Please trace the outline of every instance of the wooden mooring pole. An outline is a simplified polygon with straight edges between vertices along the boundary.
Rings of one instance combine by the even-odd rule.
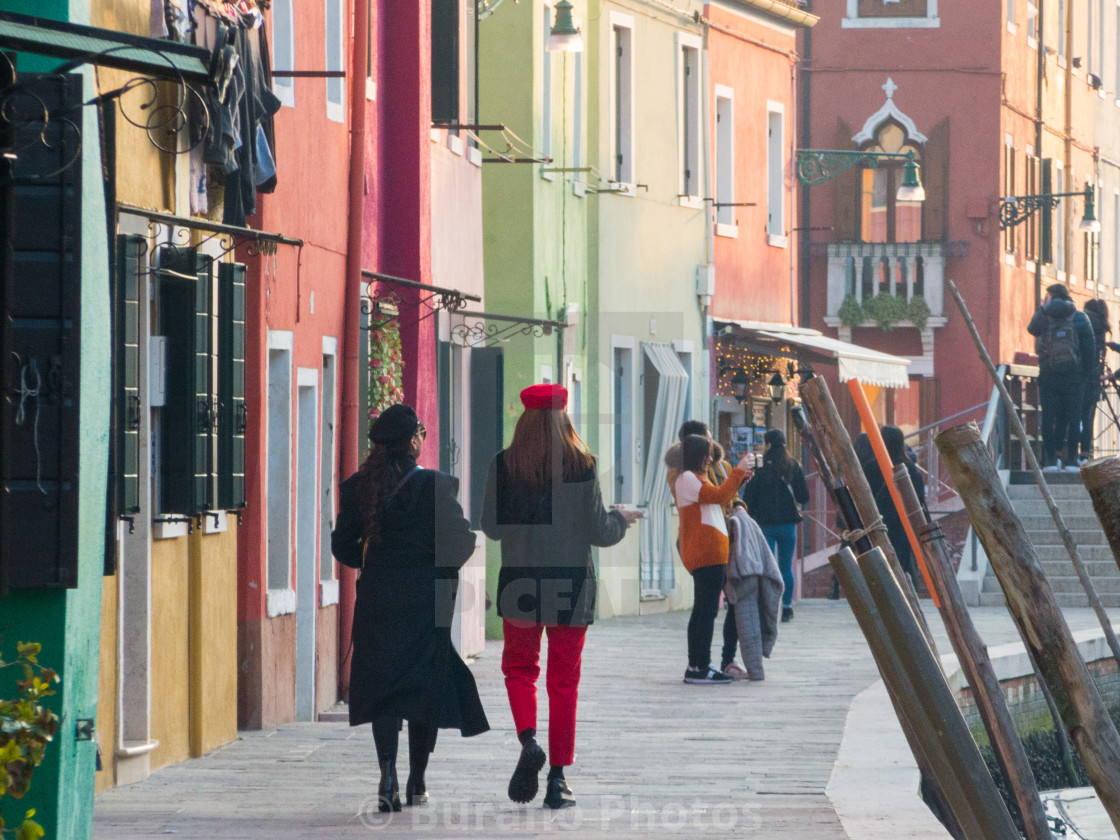
[[[1081,467],[1080,473],[1084,484],[1090,494],[1097,517],[1101,524],[1112,551],[1116,563],[1120,567],[1120,458],[1114,456],[1095,460]]]
[[[982,721],[1002,772],[1014,796],[1028,840],[1053,840],[1034,776],[985,646],[973,623],[959,587],[940,525],[927,519],[904,464],[894,468],[893,479],[908,520],[920,542],[932,587],[939,595],[941,616],[952,646],[972,691]]]
[[[1115,659],[1120,665],[1120,643],[1114,633],[1109,619],[1081,559],[1075,542],[1051,494],[1015,406],[979,335],[968,309],[954,282],[949,279],[948,286],[972,336],[982,360],[985,364],[999,394],[1009,420],[1022,446],[1025,457],[1054,522],[1089,603],[1101,626],[1107,643]]]
[[[1024,642],[1034,655],[1043,678],[1052,692],[1067,733],[1082,758],[1087,774],[1114,826],[1120,831],[1120,736],[1112,722],[1062,614],[1033,547],[1013,509],[989,451],[974,422],[943,432],[934,439],[965,505],[970,522],[988,556]]]
[[[941,793],[936,809],[954,837],[1017,840],[1018,834],[957,707],[936,660],[881,550],[873,549],[857,558],[847,547],[829,559],[875,659],[904,731],[908,732],[912,751],[928,782]],[[874,581],[867,564],[876,560],[886,579]],[[897,599],[888,603],[881,591],[884,587],[893,589]]]

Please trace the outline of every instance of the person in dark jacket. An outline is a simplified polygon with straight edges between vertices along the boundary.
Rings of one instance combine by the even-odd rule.
[[[353,622],[349,709],[350,726],[371,723],[380,768],[379,811],[401,811],[396,764],[399,731],[403,720],[409,721],[409,775],[405,790],[408,805],[427,804],[428,796],[424,776],[439,728],[458,728],[464,737],[482,733],[490,729],[471,673],[453,646],[451,632],[459,570],[475,550],[476,540],[457,500],[457,478],[417,466],[427,432],[410,406],[397,404],[386,409],[372,424],[369,435],[373,447],[360,470],[341,484],[339,514],[331,539],[332,553],[342,564],[360,569]]]
[[[642,515],[636,510],[604,510],[593,457],[579,437],[565,411],[568,391],[558,385],[534,385],[520,392],[525,411],[518,420],[510,446],[493,458],[488,475],[481,524],[487,537],[501,542],[501,562],[496,597],[497,613],[503,620],[502,668],[515,726],[522,749],[508,788],[509,798],[518,803],[531,802],[538,790],[538,775],[547,757],[536,741],[539,660],[542,632],[548,636],[549,764],[544,806],[556,809],[576,804],[563,770],[573,763],[578,690],[585,634],[595,615],[596,584],[591,546],[611,546],[622,540],[630,523]]]
[[[1028,326],[1028,332],[1036,338],[1036,351],[1039,356],[1038,392],[1042,414],[1043,469],[1078,471],[1078,449],[1081,435],[1080,420],[1085,382],[1095,369],[1093,328],[1087,316],[1075,308],[1065,284],[1055,283],[1048,287],[1043,303],[1034,314]],[[1051,326],[1056,323],[1071,317],[1078,351],[1077,368],[1058,367],[1048,360],[1047,342],[1053,342]]]
[[[1093,369],[1085,379],[1081,418],[1080,463],[1084,463],[1092,458],[1094,447],[1094,422],[1098,403],[1102,395],[1102,386],[1105,374],[1106,333],[1111,333],[1107,302],[1094,297],[1084,303],[1083,310],[1093,328],[1094,342]]]
[[[764,436],[763,463],[743,489],[741,495],[750,515],[761,527],[771,549],[777,557],[784,584],[782,622],[793,619],[792,599],[794,584],[792,564],[797,542],[797,526],[802,520],[798,507],[809,502],[809,493],[802,468],[787,453],[785,436],[780,429],[769,429]]]
[[[918,582],[916,561],[906,531],[877,461],[872,450],[871,457],[860,462],[883,522],[887,529],[888,538],[903,571],[910,576],[912,585],[917,588]],[[926,506],[924,481],[920,471],[910,457],[904,442],[904,435],[901,429],[892,425],[883,425],[880,430],[884,445],[893,465],[904,464],[919,501],[928,519],[929,515]]]

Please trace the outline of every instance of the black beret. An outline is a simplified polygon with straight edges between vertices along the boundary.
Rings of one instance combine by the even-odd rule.
[[[369,431],[369,440],[375,444],[388,445],[405,442],[414,436],[419,426],[419,420],[413,408],[404,404],[394,404],[381,413],[373,422]]]

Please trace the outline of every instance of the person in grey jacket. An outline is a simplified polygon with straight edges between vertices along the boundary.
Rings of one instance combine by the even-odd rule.
[[[1064,283],[1054,283],[1048,287],[1043,303],[1034,314],[1027,328],[1029,333],[1036,337],[1036,351],[1039,357],[1038,391],[1042,414],[1043,468],[1047,470],[1065,469],[1076,472],[1079,468],[1080,419],[1085,382],[1096,374],[1096,352],[1093,328],[1085,313],[1077,310]],[[1062,327],[1068,323],[1076,335],[1068,337]]]
[[[724,592],[728,602],[734,605],[734,613],[739,642],[748,678],[753,681],[764,680],[763,659],[770,656],[776,640],[784,585],[777,561],[759,525],[749,516],[743,503],[737,501],[728,523],[730,545]]]
[[[577,699],[583,647],[587,628],[594,621],[596,585],[591,546],[608,547],[621,541],[631,523],[642,516],[637,510],[604,509],[594,460],[565,412],[567,390],[557,385],[533,385],[520,393],[525,410],[517,423],[510,446],[494,458],[488,474],[481,525],[487,536],[502,543],[496,603],[503,622],[502,667],[514,722],[523,749],[507,790],[511,801],[529,803],[538,791],[538,775],[547,756],[536,740],[539,661],[542,633],[548,635],[549,763],[545,806],[556,810],[576,804],[563,770],[573,763]]]

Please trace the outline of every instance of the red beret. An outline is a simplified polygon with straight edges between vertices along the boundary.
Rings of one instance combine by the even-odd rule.
[[[521,390],[520,398],[526,410],[537,409],[564,409],[566,406],[568,394],[564,387],[554,384],[536,384]]]

